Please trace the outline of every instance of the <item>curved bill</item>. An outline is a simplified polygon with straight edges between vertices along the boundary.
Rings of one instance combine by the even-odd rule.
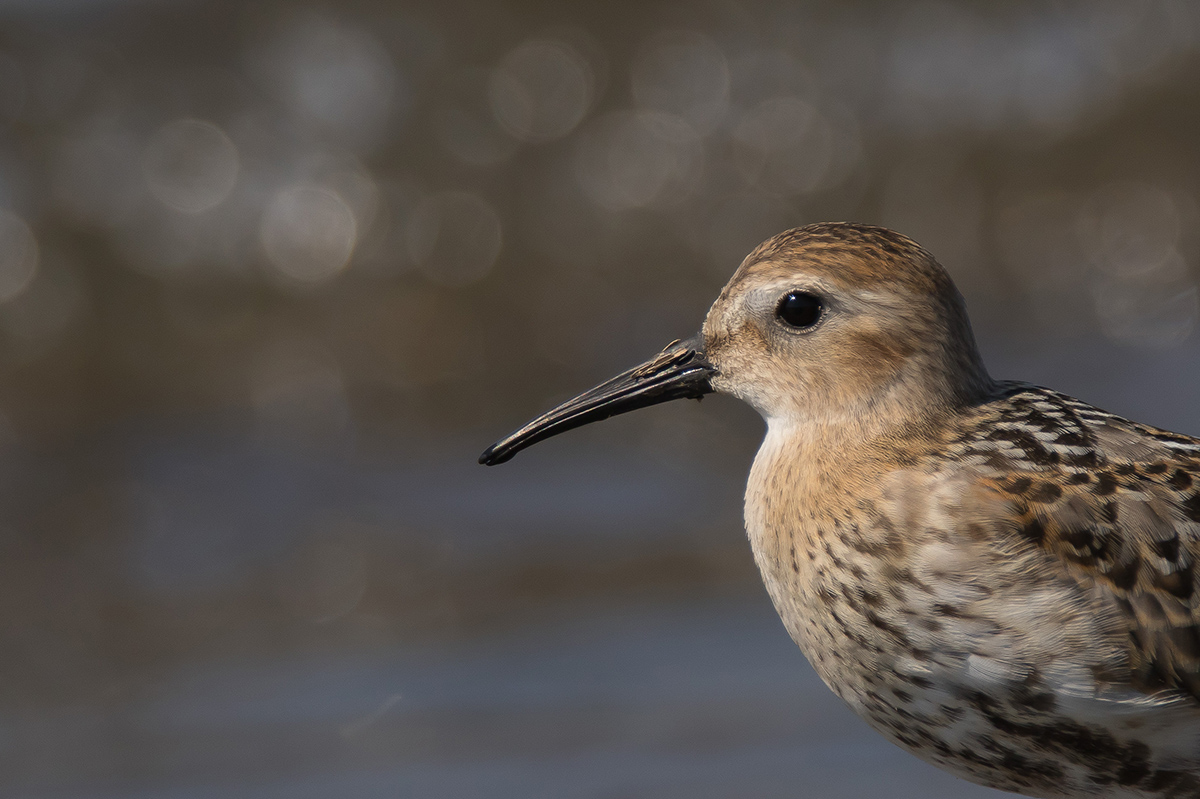
[[[709,378],[717,371],[704,357],[701,336],[696,336],[689,340],[673,342],[654,358],[603,383],[549,411],[485,450],[479,459],[480,464],[494,465],[508,461],[520,450],[564,431],[643,407],[680,398],[698,398],[713,391]]]

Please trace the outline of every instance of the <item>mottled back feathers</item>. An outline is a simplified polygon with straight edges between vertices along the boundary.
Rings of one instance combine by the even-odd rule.
[[[1082,586],[1099,586],[1120,611],[1128,626],[1131,681],[1146,691],[1181,690],[1200,700],[1200,575],[1195,566],[1200,550],[1200,440],[1135,423],[1047,389],[1010,383],[999,399],[982,407],[972,425],[962,432],[947,453],[980,470],[984,481],[1008,500],[1011,516],[1007,521],[1020,537],[1052,554]]]

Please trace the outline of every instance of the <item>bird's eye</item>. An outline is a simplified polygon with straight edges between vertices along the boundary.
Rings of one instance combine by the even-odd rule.
[[[788,326],[799,329],[810,328],[818,322],[824,309],[824,305],[820,297],[809,292],[793,291],[783,297],[776,309],[776,316]]]

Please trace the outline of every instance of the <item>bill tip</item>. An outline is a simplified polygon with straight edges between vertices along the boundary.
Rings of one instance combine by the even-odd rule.
[[[506,454],[498,453],[495,446],[490,446],[478,457],[478,463],[482,465],[493,466],[505,462],[511,458],[511,454]]]

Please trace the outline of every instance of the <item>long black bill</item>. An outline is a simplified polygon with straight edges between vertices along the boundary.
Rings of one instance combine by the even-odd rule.
[[[701,337],[697,336],[685,341],[672,343],[652,359],[605,382],[549,411],[485,450],[479,459],[480,464],[495,465],[508,461],[519,451],[540,441],[568,430],[642,407],[682,398],[698,398],[713,391],[709,377],[717,371],[704,357]]]

